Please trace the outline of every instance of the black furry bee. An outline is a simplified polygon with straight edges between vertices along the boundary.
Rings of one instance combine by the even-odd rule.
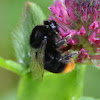
[[[30,41],[29,41],[31,48],[31,68],[33,72],[33,74],[36,73],[35,76],[35,77],[37,76],[41,77],[42,76],[43,78],[43,69],[45,69],[50,72],[55,73],[65,73],[71,71],[74,67],[75,65],[73,59],[71,58],[77,54],[76,52],[67,54],[66,53],[63,57],[62,54],[58,49],[66,42],[67,42],[70,37],[70,35],[69,35],[66,37],[60,40],[59,35],[58,25],[55,21],[51,20],[52,21],[44,21],[44,25],[40,25],[35,27],[32,31],[31,35],[30,36]],[[37,64],[37,68],[35,65],[35,69],[34,66],[34,59],[37,63],[41,63],[39,64]]]

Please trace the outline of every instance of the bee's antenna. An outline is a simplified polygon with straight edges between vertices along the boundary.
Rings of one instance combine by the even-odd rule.
[[[62,27],[62,26],[57,23],[57,25],[61,27],[66,33],[68,31],[66,30]]]
[[[68,39],[69,40],[71,38],[72,32],[70,34],[66,36]],[[65,30],[62,26],[57,23],[57,25],[61,27],[66,33],[68,31],[66,30]]]

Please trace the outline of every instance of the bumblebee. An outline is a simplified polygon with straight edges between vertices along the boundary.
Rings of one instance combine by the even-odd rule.
[[[55,21],[51,20],[52,21],[44,21],[44,25],[39,25],[39,26],[37,25],[32,31],[32,32],[30,36],[30,41],[29,41],[31,49],[31,64],[32,62],[31,66],[32,72],[33,70],[35,74],[37,70],[37,74],[41,71],[43,74],[43,69],[44,69],[50,72],[55,73],[66,73],[72,70],[73,68],[74,70],[75,64],[72,58],[73,57],[78,53],[76,52],[74,52],[66,54],[62,56],[62,52],[59,49],[63,44],[69,40],[70,36],[71,35],[69,35],[62,39],[59,38],[59,34],[58,25]],[[32,67],[34,66],[34,62],[32,60],[34,59],[41,65],[36,67],[38,68],[36,68]]]

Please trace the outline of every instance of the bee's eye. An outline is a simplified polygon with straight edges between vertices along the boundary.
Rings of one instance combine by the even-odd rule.
[[[56,29],[56,24],[55,26],[53,22],[52,24],[51,22],[50,27],[54,29],[55,27]]]

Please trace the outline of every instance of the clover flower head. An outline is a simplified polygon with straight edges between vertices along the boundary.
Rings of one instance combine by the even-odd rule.
[[[76,62],[83,63],[83,62],[89,60],[87,61],[92,61],[98,66],[100,66],[100,0],[56,0],[55,2],[54,0],[54,5],[51,4],[48,8],[52,14],[49,15],[49,20],[53,20],[57,22],[61,27],[58,27],[60,32],[60,38],[66,37],[67,35],[71,34],[71,38],[68,40],[67,45],[68,47],[71,46],[73,47],[71,49],[79,51],[79,53],[76,59]]]

